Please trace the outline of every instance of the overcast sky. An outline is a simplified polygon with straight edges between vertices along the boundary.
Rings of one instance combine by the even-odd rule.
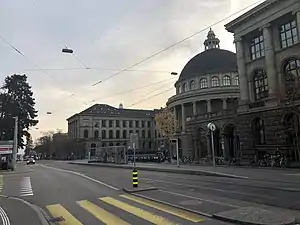
[[[103,103],[118,107],[119,103],[123,103],[124,107],[129,107],[135,103],[171,88],[175,81],[176,77],[172,77],[169,72],[174,71],[180,73],[184,65],[195,55],[203,50],[203,42],[206,37],[208,30],[141,64],[133,69],[147,71],[135,71],[125,72],[96,86],[91,86],[96,82],[109,76],[196,32],[259,0],[109,0],[10,0],[1,2],[0,17],[1,37],[21,51],[25,57],[15,51],[5,42],[0,40],[0,60],[1,68],[0,72],[1,80],[6,76],[16,73],[27,75],[36,99],[39,118],[38,130],[31,131],[35,138],[45,131],[60,129],[67,131],[67,125],[66,118],[96,103]],[[165,105],[167,99],[175,93],[175,88],[163,94],[135,105],[131,108],[143,108],[148,109],[159,108]],[[221,48],[235,51],[233,43],[233,36],[224,29],[224,25],[228,20],[212,27],[221,42]],[[164,80],[168,81],[125,94],[115,95],[120,92],[147,85]],[[60,53],[65,45],[73,49],[76,56]],[[86,70],[84,64],[93,69]],[[48,110],[53,115],[47,115]],[[114,69],[115,71],[102,69]]]

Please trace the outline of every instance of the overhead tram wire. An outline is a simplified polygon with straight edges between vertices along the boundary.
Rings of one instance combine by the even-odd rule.
[[[108,80],[126,71],[143,63],[153,58],[170,49],[174,47],[199,34],[203,32],[211,27],[215,26],[236,15],[258,4],[265,1],[266,0],[260,0],[256,2],[234,13],[212,24],[199,31],[188,36],[178,41],[171,45],[166,47],[159,51],[139,61],[131,65],[126,68],[119,71],[93,84],[92,86],[95,86]]]
[[[0,35],[0,39],[7,45],[20,55],[23,57],[30,63],[40,71],[42,72],[50,78],[56,85],[60,87],[60,89],[65,90],[65,89],[57,80],[53,78],[50,74],[43,70],[33,61],[29,59],[26,55],[12,44],[5,39],[2,35]],[[74,98],[75,96],[75,94],[70,92],[69,91],[70,96]],[[88,103],[84,102],[85,105],[88,105],[86,104]]]
[[[155,82],[145,85],[141,86],[131,89],[121,92],[110,95],[105,96],[100,100],[111,98],[117,96],[126,94],[142,89],[158,84],[164,83],[168,81],[172,81],[172,82],[176,79],[178,78],[168,78],[170,79],[166,79],[161,81]],[[100,99],[97,99],[97,100],[93,100],[90,102],[94,102],[96,101]],[[157,90],[156,88],[155,90]],[[143,96],[145,96],[144,94]],[[161,87],[160,88],[161,90]]]
[[[93,67],[86,68],[84,67],[77,68],[73,67],[75,68],[50,68],[32,69],[23,69],[26,71],[38,71],[42,70],[47,71],[60,71],[77,70],[91,70],[108,71],[119,71],[120,69],[105,68]],[[129,72],[140,72],[163,73],[171,73],[171,71],[163,70],[152,70],[140,69],[142,70],[134,69],[130,69],[126,71]]]
[[[141,103],[152,99],[158,96],[168,92],[173,89],[173,87],[168,89],[158,93],[149,97],[136,102],[128,106],[129,107],[131,107],[137,105]]]

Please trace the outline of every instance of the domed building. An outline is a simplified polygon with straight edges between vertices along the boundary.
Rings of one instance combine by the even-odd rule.
[[[168,99],[167,106],[174,110],[175,118],[178,128],[176,134],[179,139],[179,147],[181,155],[188,156],[195,161],[203,157],[211,157],[212,153],[211,148],[211,138],[209,132],[207,132],[207,125],[210,121],[216,123],[218,128],[215,134],[215,152],[216,156],[223,156],[228,159],[235,156],[238,145],[238,138],[234,130],[234,125],[233,118],[237,115],[236,111],[240,94],[239,85],[239,81],[236,54],[226,50],[220,49],[220,41],[211,28],[204,43],[205,50],[191,59],[183,69],[178,80],[175,84],[176,94]]]

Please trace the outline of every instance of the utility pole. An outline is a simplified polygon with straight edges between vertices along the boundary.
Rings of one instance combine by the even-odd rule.
[[[14,132],[13,149],[12,160],[12,170],[15,170],[16,168],[16,161],[18,146],[18,116],[14,117],[15,121]]]

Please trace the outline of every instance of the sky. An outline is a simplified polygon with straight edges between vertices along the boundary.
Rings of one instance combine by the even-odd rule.
[[[204,50],[203,42],[211,25],[254,3],[259,0],[142,0],[63,0],[12,0],[2,1],[0,9],[0,78],[2,82],[6,76],[14,74],[26,74],[34,94],[39,123],[36,127],[31,129],[32,137],[36,139],[45,132],[60,129],[67,132],[67,118],[97,103],[107,104],[118,107],[121,102],[126,108],[150,109],[164,107],[167,99],[175,93],[174,83],[178,77],[170,75],[171,71],[180,73],[186,63],[194,56]],[[233,36],[225,30],[224,25],[242,12],[212,27],[220,41],[221,48],[234,51]],[[126,71],[109,79],[108,77],[201,30],[199,34],[132,68],[133,71]],[[61,50],[66,47],[73,49],[75,54],[64,54]],[[17,53],[11,46],[17,48],[22,54]],[[101,80],[105,81],[95,86],[92,85]],[[132,89],[137,91],[127,91]]]

